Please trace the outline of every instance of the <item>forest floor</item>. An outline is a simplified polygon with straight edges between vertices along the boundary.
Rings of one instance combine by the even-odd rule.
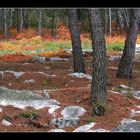
[[[42,90],[47,89],[51,98],[56,100],[62,104],[60,108],[56,110],[56,117],[62,117],[60,112],[64,107],[69,106],[78,106],[83,107],[86,111],[80,118],[80,124],[75,127],[69,127],[63,128],[67,131],[72,131],[76,128],[80,126],[91,122],[95,122],[96,124],[93,128],[100,128],[105,129],[110,131],[114,128],[117,127],[124,118],[130,118],[130,112],[134,105],[140,105],[140,101],[132,97],[130,98],[124,95],[111,93],[109,90],[119,85],[126,85],[135,88],[136,90],[140,90],[140,85],[139,87],[140,79],[140,64],[137,62],[134,63],[134,67],[133,78],[130,80],[125,79],[120,79],[115,77],[117,71],[116,68],[120,61],[107,61],[107,84],[108,94],[106,110],[104,116],[95,116],[97,115],[92,116],[91,113],[92,108],[89,103],[91,94],[90,92],[91,88],[91,80],[84,78],[77,78],[67,75],[73,72],[72,65],[72,57],[68,57],[69,61],[48,61],[43,64],[37,63],[39,62],[33,63],[26,63],[26,61],[22,62],[7,62],[0,58],[0,71],[6,70],[20,72],[26,72],[16,79],[12,73],[6,72],[3,78],[0,74],[0,86],[4,86],[10,89],[14,89],[21,90],[25,89],[32,90]],[[0,114],[0,121],[6,116],[11,118],[12,125],[8,126],[5,126],[0,123],[0,131],[48,131],[57,127],[48,126],[47,128],[43,127],[46,122],[50,123],[49,122],[52,117],[48,112],[48,108],[43,108],[39,110],[36,110],[32,108],[27,108],[23,110],[12,106],[0,106],[4,110]],[[36,112],[41,116],[35,121],[36,125],[32,125],[29,123],[30,119],[28,118],[20,118],[19,115],[24,112],[28,112],[31,111]],[[86,68],[86,73],[92,75],[92,56],[88,55],[84,57]],[[33,79],[36,81],[33,83],[23,83],[23,81]],[[33,73],[35,72],[43,72],[49,75],[57,75],[55,76],[45,76],[40,73]],[[108,53],[108,55],[117,55],[121,53]],[[140,114],[133,119],[140,120]]]

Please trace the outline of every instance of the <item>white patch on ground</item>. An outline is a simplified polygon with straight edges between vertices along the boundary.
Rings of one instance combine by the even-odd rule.
[[[86,131],[87,132],[111,132],[109,130],[103,129],[95,129]]]
[[[140,44],[136,44],[135,49],[135,51],[140,51]]]
[[[112,56],[107,59],[110,61],[117,61],[121,59],[121,56]]]
[[[21,65],[29,65],[31,63],[24,63]]]
[[[120,85],[118,86],[126,90],[133,89],[131,90],[135,89],[133,87],[129,87],[125,85]]]
[[[37,73],[42,74],[46,76],[56,77],[56,75],[50,75],[40,71],[36,72],[33,73]]]
[[[4,119],[3,118],[2,123],[4,126],[8,126],[12,125],[12,123]]]
[[[52,58],[48,58],[52,61],[62,61],[60,60],[64,61],[66,61],[70,60],[66,58],[54,57],[50,57]]]
[[[4,78],[4,73],[10,73],[14,74],[15,77],[18,78],[26,72],[18,72],[7,70],[5,71],[0,71],[0,74],[2,74],[2,78]]]
[[[79,72],[75,72],[67,75],[78,78],[85,78],[91,80],[92,80],[92,76],[88,74],[86,74]]]
[[[50,67],[45,67],[45,69],[50,69]]]
[[[110,90],[106,90],[109,92],[117,94],[121,94],[122,93]]]
[[[17,108],[24,109],[27,107],[32,107],[37,110],[41,109],[45,107],[47,107],[51,109],[51,112],[55,107],[55,111],[57,107],[58,109],[57,105],[60,104],[59,102],[53,99],[49,99],[51,100],[23,100],[25,101],[21,100],[0,100],[0,105],[4,106],[8,106],[9,105],[13,106]]]
[[[5,72],[13,73],[16,78],[18,78],[26,72],[18,72],[6,70]]]
[[[52,113],[55,113],[53,112],[59,108],[61,107],[57,105],[51,105],[48,107],[50,107],[48,112],[50,112],[48,113],[55,115]]]
[[[2,110],[4,109],[0,108],[0,112],[4,111]]]
[[[1,76],[2,74],[2,80],[4,77],[4,72],[2,71],[0,71]]]
[[[66,118],[78,117],[84,114],[86,111],[84,108],[77,106],[68,106],[64,108],[61,112],[61,113],[65,119]]]
[[[110,69],[118,70],[118,68],[116,67],[107,67]]]
[[[79,127],[74,130],[73,132],[86,132],[90,130],[91,128],[95,126],[95,123],[93,122],[88,124],[87,124]]]
[[[133,97],[137,99],[140,99],[140,91],[136,91],[135,93],[134,91]]]
[[[65,130],[61,129],[53,129],[49,131],[47,132],[67,132]]]
[[[133,109],[132,108],[130,115],[130,117],[133,117],[137,115],[138,114],[140,114],[140,111],[136,111]]]
[[[31,79],[23,81],[23,83],[35,83],[35,80],[34,79]]]
[[[121,125],[130,123],[134,122],[138,122],[136,120],[132,119],[124,119],[121,121]]]

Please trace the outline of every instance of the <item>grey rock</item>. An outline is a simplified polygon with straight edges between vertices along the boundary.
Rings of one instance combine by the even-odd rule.
[[[35,83],[35,80],[33,79],[28,79],[30,80],[26,80],[22,83]]]
[[[111,132],[109,130],[103,129],[95,129],[91,130],[86,131],[88,132]]]
[[[85,78],[91,80],[92,80],[92,76],[88,74],[85,74],[81,72],[75,72],[67,75],[77,78]]]
[[[133,120],[131,119],[125,119],[127,120],[124,119],[118,127],[113,129],[112,132],[140,132],[140,121]]]
[[[6,88],[7,87],[0,86],[0,100],[4,99],[15,100],[39,100],[43,99],[41,100],[45,99],[40,95],[33,92],[29,90],[24,90],[18,91],[20,90],[14,90]]]
[[[124,94],[130,93],[134,94],[135,91],[134,88],[126,86],[127,85],[121,85],[117,86],[114,88],[112,90],[119,93]]]
[[[65,58],[55,57],[51,57],[50,60],[53,61],[68,61],[70,59]]]
[[[0,105],[5,106],[11,105],[15,107],[23,109],[29,106],[34,108],[36,109],[40,109],[46,107],[50,108],[49,109],[49,113],[53,113],[55,110],[59,108],[59,106],[57,105],[61,104],[57,101],[53,99],[47,99],[40,95],[29,90],[24,90],[20,91],[16,90],[12,90],[5,87],[0,87]]]
[[[12,125],[12,123],[4,119],[3,118],[2,123],[4,126],[8,126]]]
[[[73,127],[78,125],[80,122],[80,118],[58,118],[56,119],[52,119],[50,123],[50,124],[55,126],[59,128],[69,127]]]
[[[65,107],[61,112],[61,114],[62,114],[64,118],[71,118],[78,117],[84,114],[86,111],[84,108],[77,106],[67,106],[69,107]]]
[[[45,97],[45,99],[50,99],[50,97],[48,91],[49,90],[43,90]]]
[[[86,132],[90,130],[91,128],[95,126],[95,123],[93,122],[88,124],[87,124],[79,127],[74,130],[73,132]]]
[[[21,100],[0,100],[0,105],[5,106],[6,106],[10,105],[21,109],[25,109],[27,107],[32,107],[36,109],[36,110],[46,107],[50,108],[52,110],[49,112],[53,112],[52,109],[55,110],[58,108],[57,103],[58,102],[55,102],[50,99],[51,100],[23,100],[25,101]]]
[[[0,71],[0,73],[2,76],[3,79],[4,77],[4,73],[10,73],[14,74],[15,77],[18,78],[24,74],[26,72],[18,72],[7,70],[5,71]]]
[[[61,129],[53,129],[49,131],[47,132],[67,132],[65,130]]]
[[[140,91],[135,91],[137,92],[134,92],[133,96],[135,97],[133,98],[140,99]]]
[[[121,56],[112,56],[107,59],[110,61],[119,61],[121,58]]]
[[[45,63],[46,61],[46,57],[33,56],[32,60],[30,61],[34,62]]]

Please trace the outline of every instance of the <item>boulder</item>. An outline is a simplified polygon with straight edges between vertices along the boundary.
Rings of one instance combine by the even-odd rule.
[[[0,105],[5,106],[11,105],[18,108],[23,109],[24,109],[29,106],[30,107],[32,107],[36,109],[40,109],[46,107],[50,108],[49,109],[49,113],[53,113],[55,110],[59,108],[59,106],[57,105],[61,104],[57,101],[53,99],[46,99],[46,97],[44,97],[36,93],[29,90],[21,90],[23,91],[16,90],[12,90],[5,87],[0,87]]]
[[[134,91],[133,97],[137,99],[140,99],[140,91],[136,91],[135,93]]]
[[[12,123],[4,119],[3,118],[2,123],[4,126],[8,126],[12,125]]]
[[[62,118],[52,119],[50,123],[50,124],[55,126],[59,128],[69,127],[73,127],[77,126],[80,122],[80,119],[75,117],[73,118]]]
[[[130,119],[126,119],[125,121],[124,119],[118,127],[113,129],[112,132],[140,132],[140,121],[138,121]]]
[[[132,95],[135,91],[134,88],[126,86],[127,85],[121,85],[117,86],[114,88],[112,90],[121,94],[123,94],[132,93]]]
[[[71,118],[78,117],[84,114],[86,111],[84,108],[77,106],[67,106],[69,107],[65,107],[61,112],[61,114],[62,114],[64,118]]]
[[[95,123],[93,122],[88,124],[87,124],[79,127],[74,130],[73,132],[88,132],[91,128],[95,126]]]

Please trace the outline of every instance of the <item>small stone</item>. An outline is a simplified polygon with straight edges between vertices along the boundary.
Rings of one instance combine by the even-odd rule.
[[[53,129],[49,131],[47,132],[67,132],[65,130],[61,129]]]
[[[9,87],[10,86],[13,84],[9,83]]]
[[[80,78],[85,78],[91,80],[92,80],[92,76],[88,74],[85,74],[81,72],[73,72],[75,73],[67,74],[73,77]]]
[[[35,80],[33,79],[28,79],[30,80],[26,80],[22,83],[35,83]]]
[[[3,118],[2,123],[3,125],[8,126],[12,125],[12,123],[4,119]]]
[[[91,130],[86,131],[88,132],[111,132],[109,130],[103,129],[95,129]]]
[[[107,59],[110,61],[119,61],[121,58],[121,56],[112,56]]]

